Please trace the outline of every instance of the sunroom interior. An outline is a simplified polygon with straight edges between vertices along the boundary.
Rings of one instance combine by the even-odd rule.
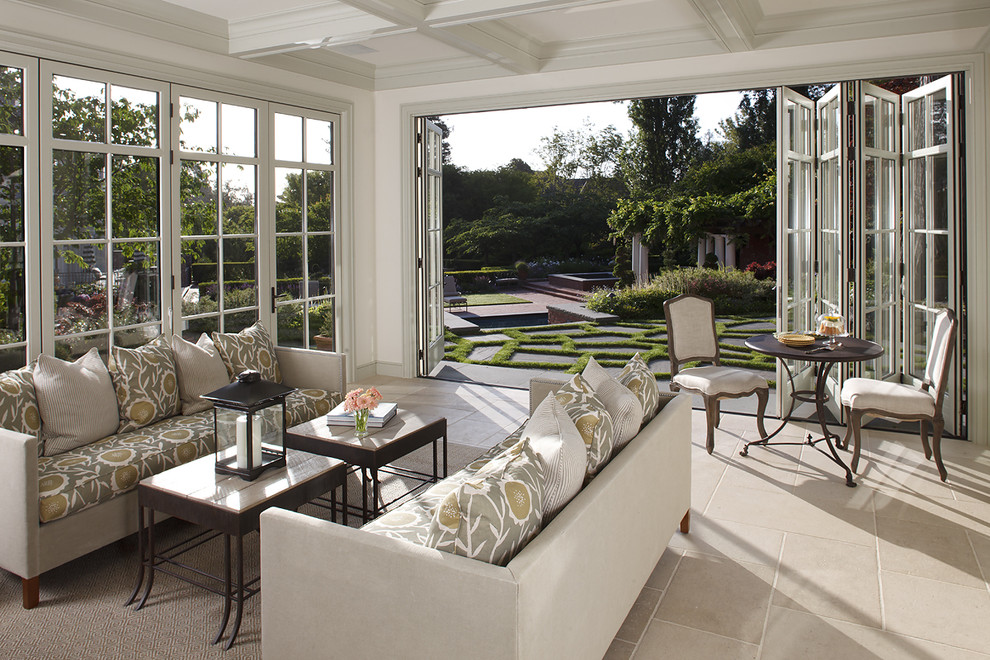
[[[951,73],[962,100],[958,162],[966,173],[953,197],[959,225],[955,248],[961,267],[952,271],[966,337],[965,439],[979,450],[990,447],[990,245],[988,211],[990,0],[944,0],[936,3],[884,0],[863,4],[846,0],[426,0],[248,0],[0,0],[0,148],[8,205],[0,246],[5,270],[22,279],[6,282],[8,306],[0,356],[5,370],[27,364],[41,352],[75,358],[93,346],[134,345],[153,335],[239,330],[260,319],[281,345],[316,349],[316,336],[332,333],[333,349],[347,354],[349,382],[415,378],[422,373],[424,283],[419,264],[416,120],[425,116],[545,105]],[[851,279],[843,262],[834,292],[841,307]],[[22,206],[19,226],[8,201],[16,196]]]

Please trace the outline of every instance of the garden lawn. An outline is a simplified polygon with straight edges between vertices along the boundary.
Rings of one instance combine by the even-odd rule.
[[[605,367],[622,367],[638,351],[659,380],[670,380],[670,371],[665,322],[658,320],[650,321],[619,322],[602,325],[589,322],[488,330],[475,335],[461,336],[448,332],[445,360],[501,367],[556,370],[568,373],[580,373],[591,356]],[[722,364],[764,372],[773,372],[776,368],[774,358],[748,350],[742,343],[750,336],[772,332],[773,318],[736,316],[716,319]]]
[[[500,293],[481,293],[477,294],[462,294],[467,300],[467,306],[481,306],[510,304],[529,303],[531,301],[511,295]]]

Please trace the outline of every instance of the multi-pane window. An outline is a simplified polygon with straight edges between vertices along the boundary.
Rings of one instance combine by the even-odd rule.
[[[43,74],[49,136],[44,158],[47,206],[45,229],[53,241],[45,263],[52,275],[54,315],[45,331],[54,333],[54,354],[72,360],[95,346],[105,357],[111,345],[132,346],[142,345],[162,332],[161,282],[162,278],[162,160],[166,151],[162,145],[161,114],[163,86],[145,80],[119,80],[90,71],[65,73],[45,68]]]
[[[27,288],[26,284],[27,228],[25,209],[25,175],[27,136],[25,121],[25,69],[0,63],[0,370],[18,367],[27,362]]]
[[[254,323],[259,318],[258,219],[258,108],[238,103],[180,95],[178,104],[179,150],[180,262],[182,334],[193,342],[201,332],[236,332]]]
[[[334,122],[327,116],[276,111],[274,115],[274,183],[276,236],[275,243],[275,292],[277,320],[277,341],[278,345],[333,350],[336,334],[334,283],[334,240],[336,219]]]

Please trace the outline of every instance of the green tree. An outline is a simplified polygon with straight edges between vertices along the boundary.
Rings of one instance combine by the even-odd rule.
[[[654,191],[658,188],[671,185],[684,175],[698,154],[702,144],[697,136],[698,123],[694,115],[695,96],[680,96],[634,100],[630,102],[628,113],[636,129],[632,143],[625,157],[626,174],[630,187],[636,192],[645,194]]]
[[[734,117],[725,119],[720,122],[720,129],[724,136],[742,151],[757,146],[776,143],[776,112],[775,89],[751,90],[744,92]]]

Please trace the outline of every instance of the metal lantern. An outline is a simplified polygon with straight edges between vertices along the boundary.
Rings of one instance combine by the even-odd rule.
[[[294,388],[261,379],[257,372],[245,372],[237,376],[239,380],[202,396],[214,403],[215,445],[216,472],[235,475],[247,480],[254,480],[266,469],[286,466],[285,437],[285,398]]]

